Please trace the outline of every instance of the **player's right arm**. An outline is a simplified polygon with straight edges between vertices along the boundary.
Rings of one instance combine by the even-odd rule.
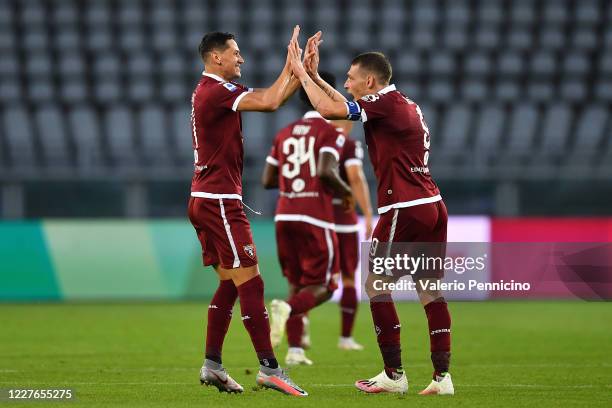
[[[291,67],[289,54],[288,53],[285,66],[274,83],[269,88],[257,89],[244,96],[238,103],[237,110],[242,111],[254,111],[269,112],[274,111],[284,104],[293,93],[299,88],[300,84],[299,80],[293,75]],[[296,26],[293,31],[292,40],[297,38],[299,34],[299,26]]]
[[[302,62],[300,59],[301,55],[301,50],[296,38],[289,43],[288,51],[291,61],[291,67],[295,76],[298,78],[312,105],[322,116],[328,119],[345,119],[349,118],[350,110],[349,104],[355,104],[355,102],[338,101],[333,99],[311,79],[306,71]]]
[[[344,96],[328,83],[320,76],[318,71],[319,61],[319,45],[322,41],[322,32],[319,31],[309,38],[305,48],[305,56],[303,62],[304,68],[313,81],[334,101],[346,102],[347,100]]]

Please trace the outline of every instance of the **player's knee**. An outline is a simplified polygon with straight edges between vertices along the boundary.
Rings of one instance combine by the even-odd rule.
[[[351,277],[347,277],[343,276],[342,279],[343,288],[344,287],[354,287],[355,285],[354,279]]]

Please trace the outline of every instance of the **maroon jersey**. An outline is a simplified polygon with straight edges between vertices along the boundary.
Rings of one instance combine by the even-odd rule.
[[[435,202],[441,200],[439,189],[431,177],[428,165],[430,142],[429,131],[419,106],[414,102],[395,89],[395,85],[389,85],[375,94],[368,95],[355,102],[347,102],[348,120],[361,120],[364,124],[365,136],[370,158],[377,178],[378,213],[382,214],[393,208],[401,208]]]
[[[332,153],[338,161],[345,141],[345,136],[315,111],[309,111],[299,120],[282,129],[275,137],[270,153],[266,160],[270,164],[278,167],[279,181],[279,198],[276,211],[275,221],[303,221],[324,228],[334,228],[334,219],[332,205],[333,192],[321,182],[317,174],[317,166],[319,154],[326,151]]]
[[[341,178],[349,185],[346,168],[355,165],[362,166],[363,150],[360,142],[347,137],[340,156],[339,167],[339,173]],[[347,212],[345,210],[342,206],[342,201],[340,197],[333,198],[334,210],[334,218],[336,226],[336,232],[341,233],[354,232],[358,231],[358,219],[356,211],[354,210]],[[341,130],[341,127],[336,130]]]
[[[202,78],[196,87],[192,95],[192,102],[191,121],[195,168],[191,189],[191,195],[196,197],[213,198],[225,198],[242,199],[243,142],[241,116],[237,109],[240,100],[249,92],[248,88],[236,83],[226,81],[215,75],[204,72]]]

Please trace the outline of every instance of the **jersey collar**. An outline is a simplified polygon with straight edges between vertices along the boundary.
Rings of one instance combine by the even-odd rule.
[[[314,110],[313,110],[306,112],[303,116],[304,119],[311,119],[316,118],[323,119],[322,115],[318,112]]]
[[[396,86],[393,84],[391,84],[377,92],[380,94],[385,94],[394,91],[396,91]]]
[[[228,82],[224,80],[224,79],[217,75],[203,71],[202,74],[204,76],[206,76],[214,79],[220,82]]]
[[[330,121],[324,118],[318,111],[312,110],[307,112],[303,115],[303,119],[313,119],[315,118],[322,119],[329,123]]]

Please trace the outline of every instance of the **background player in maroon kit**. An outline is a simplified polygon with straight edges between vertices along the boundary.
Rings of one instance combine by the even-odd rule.
[[[305,355],[301,345],[303,326],[303,314],[329,299],[336,288],[339,276],[338,243],[334,227],[333,195],[338,195],[345,210],[352,210],[353,202],[350,188],[339,176],[337,168],[346,137],[314,110],[305,94],[301,93],[302,99],[309,109],[302,118],[284,128],[276,135],[264,170],[263,183],[266,188],[279,188],[279,197],[275,216],[278,253],[282,271],[290,284],[290,294],[287,301],[273,300],[271,304],[271,336],[274,347],[280,343],[286,326],[288,337],[289,349],[286,359],[286,364],[313,364]]]
[[[357,291],[355,287],[355,275],[359,259],[359,229],[357,213],[354,211],[346,212],[339,204],[338,198],[333,198],[335,229],[338,236],[340,260],[340,267],[342,279],[342,294],[340,299],[341,319],[341,335],[338,342],[338,348],[345,350],[362,350],[363,346],[358,343],[353,339],[352,334],[358,306]],[[363,150],[360,142],[349,137],[353,122],[335,120],[334,124],[338,130],[343,132],[347,137],[340,159],[339,168],[341,178],[350,186],[355,200],[364,215],[366,230],[365,240],[370,240],[372,232],[372,210],[367,182],[362,168]],[[324,80],[332,86],[335,84],[321,76]]]
[[[372,245],[375,251],[377,242],[446,242],[447,212],[436,185],[430,175],[428,166],[430,142],[429,131],[419,106],[398,91],[390,82],[392,72],[390,63],[383,54],[374,52],[358,55],[351,64],[344,87],[356,100],[350,102],[317,75],[313,58],[305,64],[300,63],[300,49],[296,38],[289,48],[294,73],[299,79],[313,105],[325,118],[336,119],[346,118],[363,122],[370,156],[378,182],[378,211],[381,216],[373,234]],[[408,383],[401,364],[400,325],[391,294],[380,292],[370,298],[371,311],[385,368],[380,374],[370,379],[357,381],[355,385],[362,391],[373,393],[384,392],[408,392]],[[432,362],[434,367],[433,381],[421,394],[454,394],[454,388],[448,371],[450,356],[450,329],[451,321],[446,302],[439,290],[418,290],[418,294],[428,319]],[[308,49],[318,47],[319,41],[307,45]]]
[[[243,388],[226,373],[221,360],[222,345],[229,326],[235,299],[240,298],[242,321],[249,334],[261,365],[256,381],[259,385],[293,395],[308,395],[305,391],[292,382],[278,365],[270,342],[268,314],[264,304],[264,285],[259,272],[255,247],[249,223],[243,211],[242,198],[243,141],[240,111],[274,111],[300,86],[292,76],[289,58],[275,83],[267,89],[252,90],[232,81],[240,77],[240,66],[244,61],[233,35],[228,33],[212,32],[203,37],[199,49],[205,68],[200,81],[193,92],[191,120],[195,167],[191,190],[188,213],[202,247],[203,264],[213,266],[220,280],[218,289],[212,299],[208,311],[205,361],[200,373],[200,383],[216,386],[220,391],[242,392]],[[292,36],[297,37],[299,30],[297,25]]]

